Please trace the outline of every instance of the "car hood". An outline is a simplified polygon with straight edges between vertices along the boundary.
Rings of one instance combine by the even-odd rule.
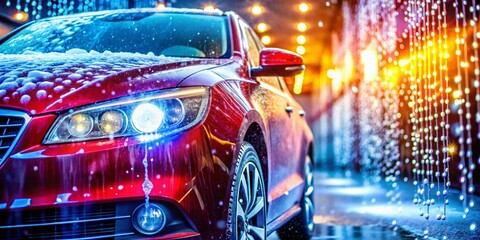
[[[29,53],[18,55],[0,55],[0,107],[6,107],[20,109],[32,115],[60,111],[84,105],[138,93],[175,87],[187,77],[197,72],[230,62],[226,59],[207,59],[203,60],[190,58],[177,58],[158,56],[151,54],[98,52],[88,52],[81,50],[71,50],[65,53],[49,53],[45,54]]]

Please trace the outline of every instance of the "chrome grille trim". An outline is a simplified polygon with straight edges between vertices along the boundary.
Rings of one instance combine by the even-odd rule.
[[[31,118],[28,114],[24,112],[6,109],[0,109],[0,119],[6,121],[0,124],[0,150],[4,151],[6,148],[6,152],[0,152],[0,167],[4,162],[9,155],[16,145],[20,137],[23,133]],[[20,127],[14,134],[7,134],[7,128],[17,128]],[[4,145],[4,139],[8,138],[14,138],[12,142],[8,145]],[[9,124],[10,121],[20,120],[18,119],[23,119],[23,123],[15,123]]]
[[[130,218],[130,215],[127,215],[123,216],[110,217],[94,219],[74,220],[71,221],[53,222],[44,223],[28,224],[12,225],[0,226],[0,229],[18,228],[33,227],[53,226],[55,225],[74,224],[79,223],[94,222],[101,221],[114,220],[118,220]]]
[[[93,204],[75,204],[55,205],[50,207],[42,208],[5,210],[0,212],[0,239],[24,240],[22,239],[40,240],[63,239],[111,239],[119,237],[127,238],[131,235],[135,235],[132,229],[128,227],[131,221],[131,216],[130,212],[126,212],[118,209],[116,203],[105,203]]]

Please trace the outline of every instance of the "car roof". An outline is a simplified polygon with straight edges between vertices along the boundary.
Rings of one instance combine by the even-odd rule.
[[[140,13],[174,13],[191,14],[202,15],[223,16],[230,15],[234,12],[227,11],[227,13],[217,9],[212,12],[207,12],[201,9],[183,8],[166,8],[162,9],[152,8],[135,8],[131,9],[108,10],[88,12],[73,14],[69,15],[57,16],[41,19],[39,20],[58,19],[74,17],[89,17],[107,15],[117,14]]]

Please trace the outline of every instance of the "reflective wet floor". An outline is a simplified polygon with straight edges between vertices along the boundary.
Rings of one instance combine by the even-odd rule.
[[[315,224],[314,235],[313,239],[341,239],[364,240],[379,240],[390,239],[394,240],[413,239],[423,238],[423,236],[405,230],[400,226],[396,224],[394,211],[395,207],[387,204],[381,199],[385,199],[385,189],[378,185],[366,183],[361,177],[346,173],[344,171],[336,172],[323,172],[315,171],[315,215],[314,220]],[[279,239],[278,234],[274,233],[268,237],[268,240],[274,240]]]
[[[471,208],[466,219],[463,211],[462,202],[458,200],[459,194],[458,190],[451,189],[449,198],[450,202],[447,209],[447,220],[427,219],[420,214],[422,206],[413,204],[412,200],[414,189],[412,182],[399,182],[398,201],[390,202],[391,192],[384,184],[371,182],[372,176],[361,176],[352,172],[339,170],[337,171],[315,171],[315,213],[314,220],[315,226],[313,239],[351,239],[355,240],[416,239],[443,239],[480,240],[480,228],[476,227],[480,218],[480,211],[476,208]],[[439,204],[431,208],[431,214],[437,214],[443,205]],[[274,240],[279,239],[277,234],[273,233],[267,240]],[[475,202],[480,202],[480,198],[472,197]]]
[[[384,227],[372,225],[357,226],[341,225],[336,225],[316,224],[314,231],[314,236],[311,240],[326,239],[338,239],[361,240],[385,240],[389,239],[394,240],[419,239],[420,237],[418,236],[398,228],[394,229],[390,227]],[[279,239],[275,232],[272,235],[268,237],[268,240],[275,240]]]
[[[377,240],[389,239],[396,240],[411,239],[415,239],[418,237],[407,232],[399,230],[394,231],[390,228],[377,226],[353,226],[331,225],[323,225],[317,224],[315,228],[315,236],[311,239],[340,239],[363,240],[368,240],[366,239]]]

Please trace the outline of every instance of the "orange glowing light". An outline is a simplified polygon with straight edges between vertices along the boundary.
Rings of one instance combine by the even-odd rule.
[[[29,17],[27,13],[20,11],[14,14],[14,19],[17,19],[15,20],[23,22],[29,19],[27,18]]]
[[[347,51],[344,57],[344,63],[343,74],[344,78],[348,81],[352,79],[353,78],[353,74],[354,66],[353,59],[352,55],[350,51]]]
[[[301,22],[297,24],[297,30],[301,32],[305,32],[307,29],[307,25],[303,22]]]
[[[254,15],[259,15],[263,13],[263,7],[261,5],[257,4],[253,5],[251,9],[251,13]]]
[[[266,35],[261,38],[261,42],[265,45],[269,45],[271,42],[271,37],[267,35]]]
[[[256,28],[257,28],[257,31],[261,33],[266,31],[268,29],[268,25],[266,23],[262,22],[258,24]]]
[[[298,6],[299,11],[303,13],[307,12],[309,9],[309,5],[306,3],[300,3]]]
[[[215,11],[215,6],[213,5],[206,5],[203,10],[208,13],[211,13]]]
[[[448,153],[453,156],[454,155],[458,154],[457,153],[457,146],[454,144],[450,144],[448,147]]]
[[[301,55],[305,54],[306,50],[304,46],[297,46],[296,51],[297,53]]]
[[[304,77],[304,72],[302,72],[302,73],[295,76],[294,86],[293,91],[295,94],[300,94],[302,92]]]
[[[458,90],[455,91],[454,90],[452,94],[454,99],[460,99],[462,96],[462,91]]]
[[[299,35],[296,40],[298,44],[302,45],[306,43],[307,39],[304,35]]]
[[[157,4],[156,8],[159,9],[165,9],[166,7],[167,6],[163,3],[161,2]]]
[[[361,52],[361,62],[363,63],[364,67],[364,79],[367,83],[368,82],[375,80],[378,75],[378,59],[376,50],[370,49],[366,49]]]

